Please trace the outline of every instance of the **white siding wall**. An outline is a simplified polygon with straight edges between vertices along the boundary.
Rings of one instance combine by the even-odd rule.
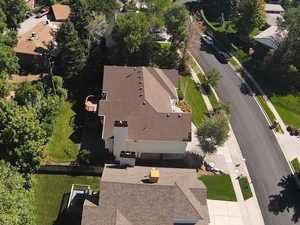
[[[116,158],[116,160],[119,160],[120,156],[120,152],[123,151],[128,151],[127,144],[126,139],[127,141],[128,135],[128,127],[114,127],[114,132],[113,130],[114,135],[113,152],[113,153]]]

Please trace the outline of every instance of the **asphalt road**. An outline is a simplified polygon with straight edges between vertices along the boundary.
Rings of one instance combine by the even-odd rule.
[[[206,45],[200,48],[194,47],[192,53],[206,73],[209,69],[216,68],[222,75],[220,83],[216,91],[221,100],[228,100],[232,103],[231,116],[231,124],[241,149],[243,156],[246,160],[247,165],[256,193],[263,216],[266,225],[285,225],[296,224],[291,221],[292,217],[292,212],[285,211],[276,215],[269,211],[268,207],[270,200],[270,195],[277,194],[282,190],[277,185],[283,177],[290,174],[290,170],[279,145],[272,131],[269,129],[267,121],[253,97],[244,94],[239,90],[242,82],[237,76],[231,67],[227,64],[221,64],[210,51]]]

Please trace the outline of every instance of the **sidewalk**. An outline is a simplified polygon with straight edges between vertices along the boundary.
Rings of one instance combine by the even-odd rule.
[[[228,139],[224,146],[218,148],[218,150],[215,154],[209,155],[205,158],[208,163],[214,163],[215,167],[229,174],[237,197],[237,202],[212,201],[208,200],[208,205],[210,212],[211,225],[264,225],[263,219],[252,183],[244,160],[241,153],[238,143],[230,125],[229,139]],[[237,176],[241,175],[247,177],[249,182],[253,197],[247,200],[244,200]],[[195,134],[197,128],[192,124],[192,141],[188,149],[201,155],[203,150],[199,147],[200,143]],[[204,89],[200,88],[205,103],[210,111],[213,109]],[[193,79],[196,83],[200,83],[200,82],[195,72],[191,68],[191,72]],[[219,102],[219,99],[215,92],[214,93]],[[228,209],[233,210],[229,214]],[[198,62],[197,65],[201,68]],[[220,207],[221,204],[225,207]]]

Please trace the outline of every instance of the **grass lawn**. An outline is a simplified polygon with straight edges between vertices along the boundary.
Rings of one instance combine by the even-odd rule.
[[[74,132],[74,129],[72,125],[72,120],[76,114],[72,109],[72,102],[65,102],[62,107],[62,110],[56,118],[54,125],[54,130],[47,147],[47,156],[52,160],[59,162],[67,162],[75,160],[79,151],[79,144],[75,143],[70,137]]]
[[[56,220],[59,213],[61,203],[64,202],[66,206],[68,200],[67,196],[63,194],[69,193],[71,189],[72,184],[86,184],[91,185],[92,190],[99,191],[100,179],[99,177],[83,176],[56,175],[33,175],[36,182],[33,188],[34,192],[34,201],[35,215],[37,215],[37,224],[44,225],[53,225],[53,222]]]
[[[291,163],[295,172],[298,173],[300,173],[300,164],[298,159],[296,158],[292,160]]]
[[[188,76],[184,76],[186,77],[181,77],[180,82],[180,88],[183,94],[184,98],[191,107],[192,109],[192,120],[196,127],[200,127],[199,126],[202,122],[206,116],[205,114],[209,111],[208,110],[207,108],[200,92],[196,87],[196,85],[194,81]]]
[[[287,125],[291,125],[297,128],[300,128],[300,96],[293,95],[289,94],[291,95],[281,96],[273,96],[271,97],[271,101],[285,123]]]
[[[206,186],[208,191],[207,196],[208,199],[217,200],[233,201],[237,201],[236,197],[231,180],[229,175],[216,175],[212,176],[200,176],[199,179],[204,182]]]
[[[252,193],[247,177],[243,177],[239,179],[239,183],[241,188],[244,200],[246,200],[252,197],[253,196]]]

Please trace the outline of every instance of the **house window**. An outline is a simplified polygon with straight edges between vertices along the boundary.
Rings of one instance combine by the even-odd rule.
[[[107,100],[107,92],[102,92],[100,98],[100,100]]]

